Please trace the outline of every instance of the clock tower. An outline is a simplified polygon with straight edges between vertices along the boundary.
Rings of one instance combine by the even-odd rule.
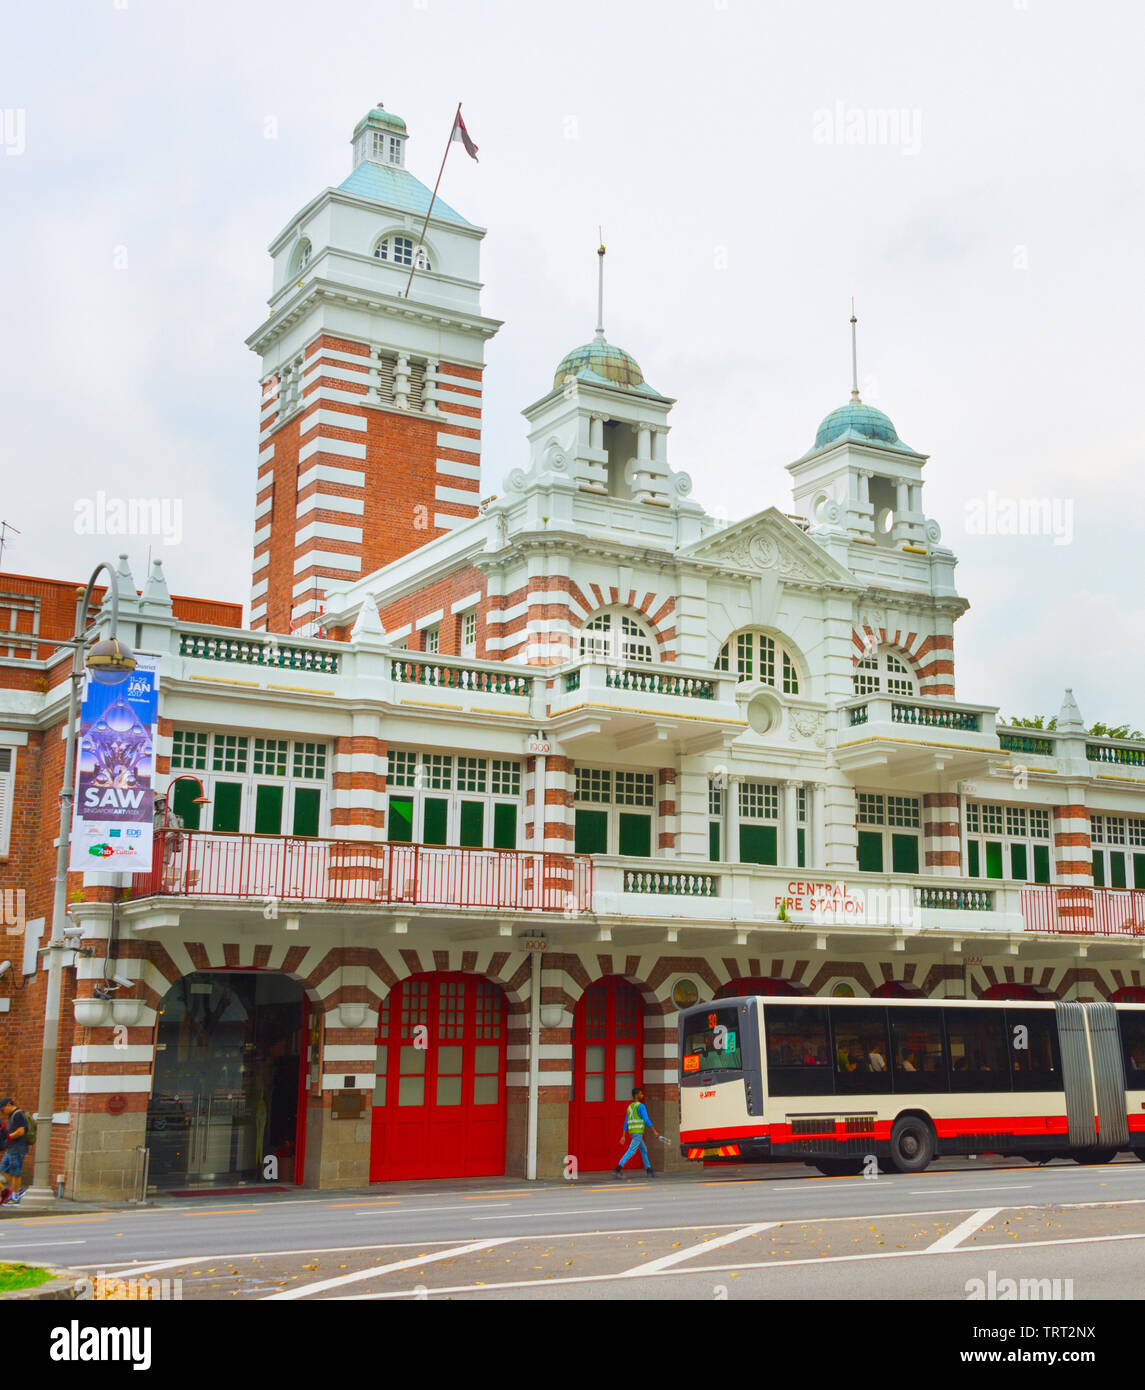
[[[479,252],[484,233],[438,197],[426,223],[432,192],[407,169],[408,134],[404,121],[378,105],[353,130],[353,170],[339,186],[326,188],[301,209],[270,244],[274,280],[268,316],[246,342],[262,359],[261,404],[250,622],[256,631],[316,633],[328,590],[347,586],[478,514],[484,345],[501,324],[480,314]]]

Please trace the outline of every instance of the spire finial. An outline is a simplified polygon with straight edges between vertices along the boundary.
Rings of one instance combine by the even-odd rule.
[[[853,378],[851,396],[852,401],[860,401],[858,385],[857,362],[857,333],[856,329],[857,321],[855,314],[854,298],[852,297],[851,305],[852,311],[850,322],[852,333],[852,358]]]
[[[603,314],[603,272],[606,249],[603,243],[602,230],[598,225],[598,234],[599,244],[597,252],[598,258],[598,312],[595,336],[597,340],[604,341]]]

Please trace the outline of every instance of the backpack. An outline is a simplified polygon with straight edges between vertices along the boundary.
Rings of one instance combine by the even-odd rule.
[[[37,1123],[35,1117],[31,1112],[25,1111],[25,1133],[23,1137],[25,1143],[30,1147],[35,1144],[37,1133]]]

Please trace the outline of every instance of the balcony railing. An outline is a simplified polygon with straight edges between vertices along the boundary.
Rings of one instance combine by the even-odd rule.
[[[593,870],[591,858],[583,855],[208,832],[171,829],[157,832],[151,874],[136,876],[136,896],[221,897],[264,903],[282,901],[389,904],[534,911],[591,911]]]
[[[917,730],[916,739],[928,740],[928,731],[947,731],[979,736],[979,740],[971,739],[968,746],[986,748],[985,740],[994,740],[996,712],[993,707],[975,706],[934,697],[898,695],[884,692],[874,692],[863,696],[854,697],[842,705],[840,715],[840,736],[843,743],[858,739],[885,738],[900,739],[899,729]]]
[[[204,660],[292,670],[300,670],[336,674],[340,668],[340,658],[336,652],[300,645],[294,642],[260,641],[241,638],[189,633],[179,633],[179,655]]]
[[[1145,891],[1090,888],[1049,885],[1021,889],[1021,910],[1027,929],[1061,934],[1145,937]]]
[[[390,675],[395,684],[413,684],[426,687],[450,689],[473,693],[529,697],[532,689],[532,678],[513,673],[467,666],[453,662],[421,659],[392,659]]]
[[[975,732],[979,730],[979,717],[977,712],[894,702],[891,707],[892,722],[934,728],[952,729]]]
[[[1054,756],[1055,746],[1052,738],[1038,736],[999,732],[999,743],[1002,750],[1030,755],[1046,756],[1050,757]]]
[[[645,693],[709,700],[715,699],[716,686],[714,681],[696,677],[668,674],[654,669],[628,668],[619,669],[610,667],[606,673],[606,688]]]
[[[1086,756],[1088,760],[1119,765],[1145,766],[1145,747],[1140,746],[1086,743]]]

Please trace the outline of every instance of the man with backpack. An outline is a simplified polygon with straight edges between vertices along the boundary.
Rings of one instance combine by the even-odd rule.
[[[23,1164],[29,1148],[36,1140],[36,1121],[19,1108],[10,1096],[0,1101],[0,1115],[7,1130],[8,1146],[0,1161],[0,1205],[11,1204],[19,1205],[22,1199],[22,1174]]]

